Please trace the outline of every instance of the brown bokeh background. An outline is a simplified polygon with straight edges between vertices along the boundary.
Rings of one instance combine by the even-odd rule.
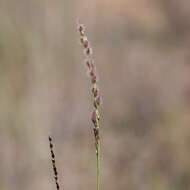
[[[48,135],[51,134],[54,140],[57,165],[60,178],[61,189],[70,190],[96,190],[96,161],[94,145],[94,140],[90,118],[92,110],[92,98],[90,92],[90,84],[83,62],[84,57],[76,30],[76,21],[78,17],[87,27],[88,37],[92,45],[99,78],[99,85],[103,100],[101,111],[101,130],[102,148],[101,162],[102,190],[185,190],[190,189],[190,68],[190,2],[186,0],[112,0],[80,1],[42,0],[23,1],[0,0],[0,145],[0,190],[26,190],[43,189],[50,190],[55,189],[48,142]]]

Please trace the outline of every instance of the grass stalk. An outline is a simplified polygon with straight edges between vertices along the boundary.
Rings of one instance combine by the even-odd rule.
[[[100,140],[98,140],[97,145],[97,155],[96,153],[97,159],[97,190],[100,190]]]
[[[97,84],[97,79],[96,70],[93,58],[92,57],[92,49],[89,44],[89,42],[85,33],[85,29],[84,25],[80,24],[78,24],[78,31],[80,35],[80,41],[84,48],[85,59],[85,63],[88,69],[90,79],[92,87],[92,91],[94,103],[93,104],[94,108],[91,119],[94,125],[93,129],[94,133],[95,141],[96,154],[97,164],[96,163],[97,171],[97,190],[100,190],[100,177],[101,179],[100,172],[100,168],[101,170],[100,163],[100,140],[99,131],[100,127],[99,122],[100,117],[99,116],[99,107],[101,103],[101,98],[99,95],[99,90]]]

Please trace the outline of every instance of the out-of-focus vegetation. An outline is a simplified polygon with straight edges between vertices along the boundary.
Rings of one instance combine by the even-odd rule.
[[[88,88],[89,84],[82,64],[83,58],[80,47],[77,42],[76,23],[77,17],[88,26],[88,37],[92,44],[94,55],[100,78],[100,87],[103,98],[103,107],[101,111],[102,158],[102,189],[116,190],[185,190],[190,189],[190,108],[190,76],[189,58],[190,40],[190,2],[186,0],[156,0],[158,1],[148,0],[89,1],[85,0],[77,1],[53,1],[37,0],[29,1],[19,0],[15,1],[7,0],[0,0],[0,142],[1,146],[0,153],[1,162],[0,167],[0,190],[12,190],[55,189],[52,174],[48,144],[48,136],[50,132],[55,140],[57,163],[60,176],[60,183],[66,190],[83,189],[95,190],[96,160],[94,149],[94,142],[90,118],[92,109],[90,92]]]

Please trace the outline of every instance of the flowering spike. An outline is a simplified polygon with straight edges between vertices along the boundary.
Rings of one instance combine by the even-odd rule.
[[[91,80],[92,86],[93,84],[92,91],[94,102],[94,110],[92,113],[91,119],[94,125],[93,129],[94,133],[96,150],[97,162],[97,190],[100,190],[100,145],[99,126],[99,118],[100,118],[98,109],[101,102],[100,96],[98,96],[99,92],[98,88],[97,87],[97,78],[96,71],[93,58],[92,57],[92,49],[88,40],[85,33],[84,25],[78,24],[78,29],[80,36],[82,46],[83,44],[85,57],[86,58],[85,63],[87,65],[88,69],[88,73]]]

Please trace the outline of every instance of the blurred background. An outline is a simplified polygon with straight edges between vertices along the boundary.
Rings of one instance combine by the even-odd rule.
[[[76,21],[78,17],[87,27],[87,34],[93,48],[95,63],[98,71],[100,92],[103,98],[103,104],[101,108],[101,136],[102,144],[101,149],[102,179],[101,184],[102,190],[185,190],[190,189],[190,67],[190,2],[186,0],[119,0],[115,1],[101,0],[92,1],[40,0],[27,1],[21,0],[14,1],[8,0],[0,0],[0,147],[0,190],[27,190],[42,189],[51,190],[55,188],[49,150],[48,135],[51,134],[54,142],[61,189],[70,190],[96,190],[96,160],[92,124],[90,120],[93,107],[89,80],[86,74],[86,69],[82,63],[84,59],[83,50],[79,43],[79,37],[76,30]]]

